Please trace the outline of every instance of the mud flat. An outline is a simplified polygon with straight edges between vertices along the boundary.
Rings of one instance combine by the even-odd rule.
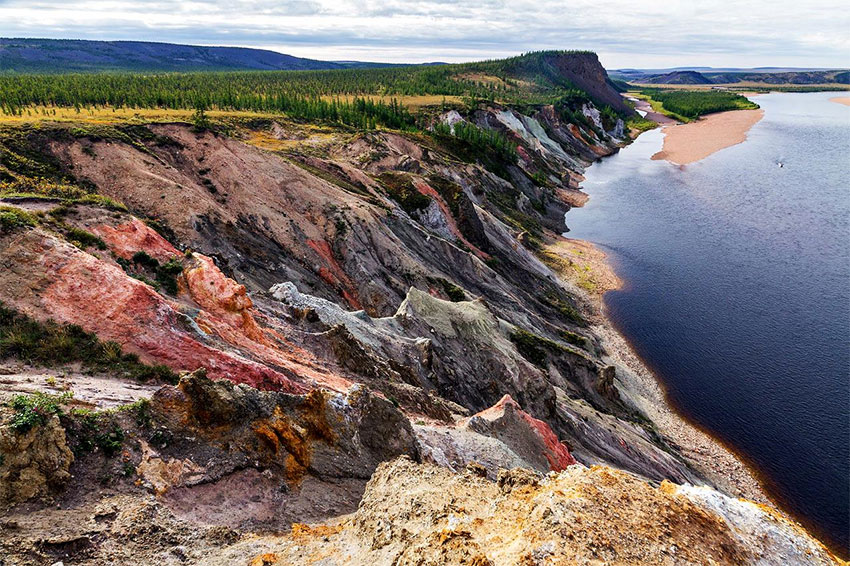
[[[834,97],[829,99],[830,102],[832,102],[843,105],[848,106],[850,106],[850,96],[846,96],[844,97]]]
[[[677,446],[693,467],[717,487],[731,495],[762,503],[773,504],[762,488],[753,471],[721,443],[695,427],[675,412],[669,403],[660,381],[644,363],[606,315],[603,297],[607,291],[619,289],[624,283],[615,273],[604,252],[590,242],[565,238],[559,238],[548,243],[543,252],[547,258],[547,263],[555,269],[561,277],[575,285],[583,301],[583,313],[591,324],[591,330],[600,340],[610,363],[616,366],[621,394],[642,411],[657,427],[660,434],[671,444]],[[560,258],[556,263],[551,258]]]
[[[676,124],[680,123],[676,120],[652,109],[650,103],[643,99],[633,98],[634,103],[637,110],[645,113],[644,118],[655,122],[662,126]]]
[[[652,160],[666,160],[679,166],[699,161],[718,151],[744,142],[751,127],[761,120],[765,110],[756,110],[737,110],[707,115],[700,120],[684,124],[669,125],[664,127],[665,136],[662,150],[652,156]]]

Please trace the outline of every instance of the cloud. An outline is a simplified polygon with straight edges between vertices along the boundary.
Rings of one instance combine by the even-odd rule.
[[[705,0],[698,3],[681,0],[655,1],[541,0],[192,0],[183,2],[154,0],[78,0],[50,1],[0,0],[0,35],[7,37],[44,37],[98,39],[126,39],[265,47],[301,56],[330,59],[353,58],[392,61],[466,60],[501,56],[543,48],[579,48],[597,50],[608,67],[617,66],[704,64],[721,66],[778,65],[847,66],[850,62],[850,17],[842,2],[827,0],[802,3],[796,0],[752,0],[746,3]]]

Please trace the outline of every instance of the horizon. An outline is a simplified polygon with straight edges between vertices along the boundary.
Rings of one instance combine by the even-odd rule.
[[[18,39],[70,39],[112,41],[145,41],[191,45],[265,49],[299,57],[329,61],[365,61],[387,63],[464,62],[513,56],[523,52],[550,49],[584,49],[596,52],[605,68],[665,68],[699,66],[748,68],[759,67],[846,68],[850,63],[850,17],[837,0],[823,0],[804,6],[789,0],[777,2],[758,0],[746,10],[760,15],[755,19],[741,17],[741,6],[720,0],[707,1],[695,8],[684,2],[635,4],[618,0],[602,9],[590,0],[539,3],[529,0],[446,3],[442,0],[394,0],[388,3],[319,0],[275,2],[264,0],[195,0],[172,3],[159,1],[47,0],[34,4],[21,0],[0,0],[0,36]]]
[[[432,64],[451,64],[477,62],[489,59],[500,59],[520,56],[535,50],[529,50],[507,53],[498,57],[481,57],[451,61],[436,59],[424,61],[384,61],[372,59],[323,59],[318,56],[306,55],[298,55],[272,47],[265,47],[245,45],[188,43],[143,39],[93,39],[74,37],[22,37],[0,36],[0,40],[12,41],[17,40],[80,41],[115,43],[144,43],[212,48],[232,48],[269,51],[280,54],[325,62],[342,63],[346,62],[411,65]],[[596,54],[605,69],[613,71],[626,70],[657,71],[738,69],[743,71],[759,69],[818,70],[841,70],[850,69],[850,62],[844,66],[834,66],[813,64],[808,66],[773,64],[758,65],[745,67],[724,65],[713,65],[704,63],[686,64],[681,63],[668,66],[649,66],[643,67],[626,65],[618,67],[606,65],[601,54],[594,50],[588,49]],[[552,48],[542,50],[571,50],[568,48]]]

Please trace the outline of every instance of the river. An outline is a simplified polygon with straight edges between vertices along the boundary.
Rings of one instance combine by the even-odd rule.
[[[836,93],[775,93],[754,98],[765,111],[764,118],[751,129],[747,141],[683,167],[649,158],[661,148],[663,135],[659,129],[642,134],[632,145],[590,167],[582,189],[591,196],[586,206],[568,212],[569,237],[590,240],[606,251],[626,287],[605,294],[608,316],[663,383],[674,406],[689,419],[727,444],[757,469],[769,493],[819,537],[847,553],[850,528],[850,108],[829,101]]]

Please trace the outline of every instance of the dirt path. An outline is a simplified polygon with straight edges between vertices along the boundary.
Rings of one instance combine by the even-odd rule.
[[[0,401],[6,400],[17,394],[29,394],[38,391],[54,394],[60,394],[68,391],[72,392],[75,404],[98,410],[108,409],[132,403],[143,398],[149,398],[161,386],[153,384],[145,384],[108,376],[87,375],[72,369],[61,371],[54,369],[35,368],[22,366],[0,366]]]

